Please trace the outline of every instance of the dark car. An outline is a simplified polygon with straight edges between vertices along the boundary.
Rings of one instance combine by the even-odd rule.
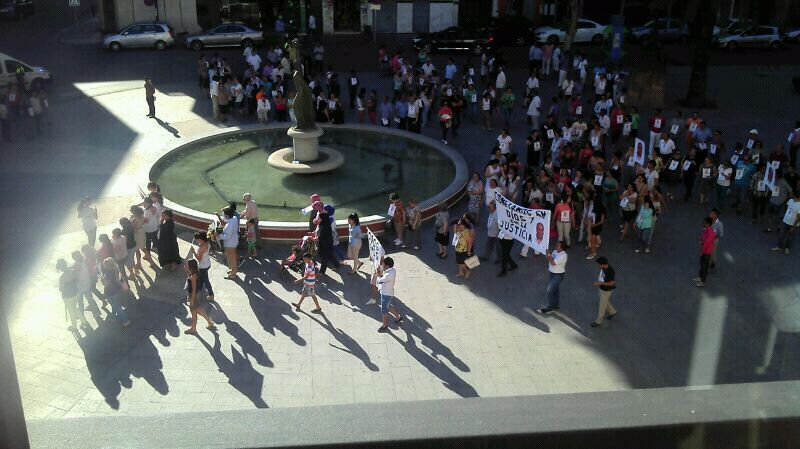
[[[33,15],[35,10],[33,0],[0,0],[0,17],[19,19],[29,15]]]
[[[493,20],[493,22],[487,27],[478,31],[479,34],[484,35],[491,41],[493,46],[521,46],[531,44],[535,39],[535,34],[533,24],[526,18],[522,16],[510,15],[506,15]]]
[[[484,50],[492,47],[494,38],[477,31],[469,32],[457,26],[452,26],[441,31],[428,34],[419,35],[412,39],[412,47],[416,50],[424,49],[427,53],[436,52],[469,52],[476,55],[480,55]]]

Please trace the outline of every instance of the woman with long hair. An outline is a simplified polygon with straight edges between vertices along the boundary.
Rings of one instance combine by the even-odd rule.
[[[362,244],[363,234],[361,230],[358,214],[354,212],[348,216],[348,246],[347,255],[353,262],[353,267],[349,274],[356,274],[358,270],[363,264],[359,259],[359,254]]]
[[[163,267],[169,266],[170,271],[175,271],[182,260],[179,254],[177,236],[174,229],[173,212],[170,210],[164,210],[162,214],[159,230],[158,243],[158,255],[160,266]]]
[[[436,231],[435,240],[438,246],[438,256],[441,258],[447,258],[447,246],[449,243],[449,217],[448,206],[444,201],[438,205],[438,211],[435,217],[435,222],[434,226]]]
[[[187,334],[196,334],[197,316],[199,315],[206,319],[208,324],[207,329],[214,331],[216,326],[207,313],[203,310],[203,306],[199,301],[197,294],[198,288],[199,270],[197,261],[193,259],[189,259],[185,266],[187,277],[185,285],[185,289],[187,292],[187,300],[191,314],[191,327],[183,332]]]
[[[464,262],[472,255],[474,240],[474,234],[469,225],[468,221],[463,218],[458,221],[454,227],[454,231],[453,245],[455,249],[456,261],[458,268],[457,277],[469,278],[471,271]]]

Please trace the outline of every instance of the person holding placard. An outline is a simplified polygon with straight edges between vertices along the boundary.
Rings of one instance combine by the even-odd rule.
[[[733,168],[731,160],[725,160],[718,168],[717,172],[716,191],[716,206],[721,209],[724,208],[725,199],[731,184],[733,177]]]
[[[708,156],[700,167],[698,172],[700,176],[698,183],[699,197],[699,204],[704,204],[708,202],[708,197],[710,197],[716,183],[717,175],[717,171],[710,157]]]
[[[748,150],[752,149],[755,145],[756,142],[760,141],[759,134],[758,130],[754,128],[749,131],[747,137],[745,141],[745,146]]]
[[[449,130],[452,125],[453,111],[448,101],[444,101],[438,112],[442,138],[442,143],[446,144],[448,143],[447,139]]]
[[[695,149],[691,149],[686,157],[681,161],[680,174],[684,188],[684,202],[688,202],[691,197],[697,173],[697,166],[695,161],[697,156],[696,155]]]
[[[724,158],[727,152],[726,150],[727,148],[725,143],[722,137],[722,132],[719,130],[715,130],[710,141],[708,143],[708,155],[712,160],[713,163],[716,164],[723,158]],[[698,160],[698,164],[702,166],[704,159]]]
[[[758,223],[765,214],[768,201],[769,189],[764,181],[766,170],[766,164],[762,164],[758,166],[756,171],[751,178],[749,187],[751,207],[752,207],[751,219],[753,224]]]
[[[698,287],[704,287],[709,271],[715,238],[716,237],[711,226],[712,222],[711,218],[705,217],[703,225],[703,231],[700,237],[700,267],[699,276],[693,279]]]
[[[651,238],[655,216],[655,207],[650,197],[646,196],[643,201],[635,220],[634,227],[638,232],[639,236],[635,253],[640,253],[644,247],[644,253],[650,253],[650,246]]]
[[[780,226],[777,246],[771,249],[774,251],[782,251],[785,255],[789,255],[792,242],[800,225],[800,197],[796,191],[792,191],[791,198],[787,201],[787,205],[783,220]]]
[[[768,218],[767,228],[766,228],[765,232],[771,232],[774,223],[782,217],[785,212],[784,207],[791,193],[792,189],[784,177],[778,177],[771,188],[769,182],[764,181],[769,191]]]
[[[619,240],[622,241],[624,240],[630,227],[636,216],[638,201],[638,194],[633,183],[628,183],[624,192],[623,193],[619,204],[622,212],[622,219],[623,221],[621,234]]]
[[[549,272],[549,280],[546,292],[546,297],[548,301],[548,306],[536,310],[541,314],[547,314],[560,309],[560,285],[565,276],[566,266],[568,260],[568,256],[561,243],[557,242],[555,248],[551,254],[547,255],[548,268]]]
[[[784,173],[789,165],[789,157],[784,150],[784,144],[778,144],[773,152],[771,152],[768,159],[769,163],[777,166],[777,175],[780,176]],[[792,186],[793,188],[796,186]]]
[[[571,231],[574,227],[574,212],[569,202],[569,196],[566,194],[562,194],[559,202],[555,207],[553,217],[555,221],[558,234],[558,241],[563,243],[566,249],[570,248],[571,242],[570,235]]]
[[[649,118],[648,123],[650,131],[650,136],[648,150],[648,155],[652,154],[655,144],[662,132],[665,128],[666,124],[666,119],[662,112],[661,108],[656,108],[654,115]]]

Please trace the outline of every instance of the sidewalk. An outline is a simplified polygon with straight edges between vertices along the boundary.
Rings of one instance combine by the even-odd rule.
[[[66,28],[59,33],[57,39],[59,43],[69,45],[81,46],[98,45],[102,44],[104,36],[100,30],[100,25],[99,18],[95,17],[88,17],[80,20],[76,23]]]

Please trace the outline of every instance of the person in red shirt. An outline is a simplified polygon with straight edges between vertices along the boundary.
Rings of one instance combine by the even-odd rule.
[[[654,115],[649,118],[648,122],[650,130],[650,135],[648,155],[652,154],[654,146],[656,142],[659,138],[661,133],[666,125],[666,121],[665,117],[662,113],[662,110],[657,108]]]
[[[439,116],[440,124],[442,131],[442,143],[447,144],[448,131],[451,127],[453,112],[449,102],[445,101],[439,111]]]
[[[620,137],[624,121],[625,113],[624,106],[619,103],[617,103],[611,112],[610,119],[611,138],[612,144],[615,144]]]
[[[700,237],[700,266],[699,277],[694,279],[698,287],[703,287],[710,268],[711,256],[713,252],[714,242],[716,238],[716,234],[712,228],[712,220],[710,217],[706,217],[703,224],[704,228],[703,232]]]
[[[574,222],[574,213],[569,203],[569,198],[566,194],[562,194],[559,204],[555,208],[553,215],[553,219],[555,222],[558,234],[559,241],[568,249],[571,244],[570,233],[573,227],[572,223]]]
[[[769,156],[769,162],[771,163],[776,161],[779,163],[777,173],[778,177],[780,177],[785,169],[788,165],[789,161],[789,157],[784,150],[784,144],[778,144],[775,151],[771,152]]]

